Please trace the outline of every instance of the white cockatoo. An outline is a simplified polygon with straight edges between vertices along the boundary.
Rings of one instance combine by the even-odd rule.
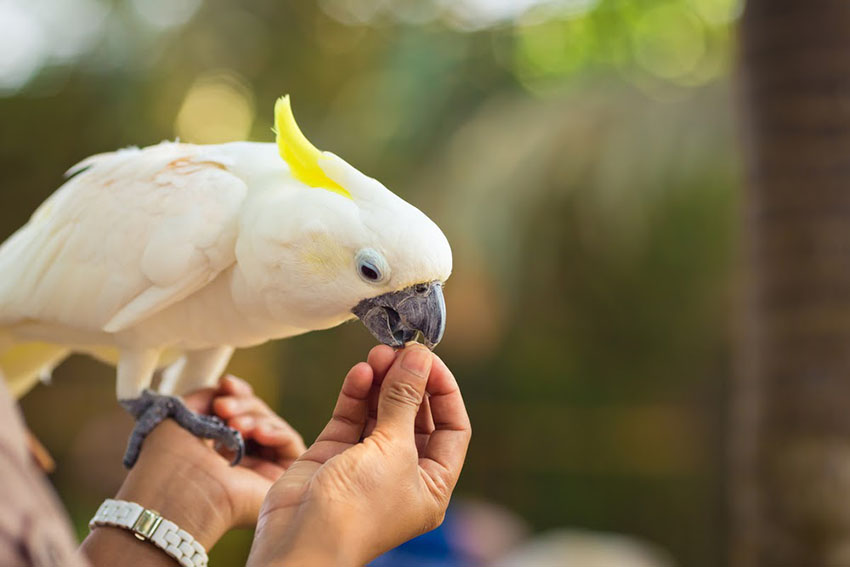
[[[0,369],[15,395],[21,396],[72,352],[84,352],[117,365],[117,398],[138,420],[124,460],[132,467],[146,433],[169,415],[194,434],[214,439],[242,454],[243,444],[239,434],[217,420],[191,413],[175,396],[215,384],[235,349],[337,325],[358,316],[380,342],[397,347],[419,334],[432,349],[443,335],[446,311],[441,287],[452,271],[451,249],[443,233],[426,215],[334,154],[317,150],[298,129],[287,95],[275,103],[276,143],[239,142],[205,146],[170,142],[92,156],[70,169],[69,179],[36,210],[31,219],[0,247]],[[158,391],[149,390],[155,370],[165,367]]]

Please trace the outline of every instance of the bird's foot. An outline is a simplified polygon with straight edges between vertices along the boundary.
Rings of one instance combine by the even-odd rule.
[[[158,424],[168,418],[172,418],[183,428],[198,437],[215,440],[217,447],[224,447],[234,453],[231,465],[237,465],[244,455],[245,447],[241,434],[236,430],[228,426],[216,416],[200,415],[189,410],[178,397],[158,394],[150,390],[146,390],[137,398],[118,401],[136,420],[136,424],[130,437],[123,461],[126,468],[132,468],[138,459],[144,439]]]

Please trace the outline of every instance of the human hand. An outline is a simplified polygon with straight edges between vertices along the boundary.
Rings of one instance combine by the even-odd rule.
[[[297,565],[361,565],[388,550],[441,524],[463,463],[472,431],[456,381],[444,363],[422,345],[410,344],[396,354],[386,345],[373,348],[366,363],[357,363],[346,376],[332,418],[315,442],[273,486],[263,503],[248,566]]]
[[[250,385],[238,378],[227,376],[222,378],[217,387],[198,391],[184,398],[187,407],[199,413],[217,416],[242,433],[246,443],[246,455],[238,466],[232,467],[228,460],[211,449],[211,442],[199,439],[169,420],[159,425],[146,439],[138,462],[128,475],[116,498],[137,502],[148,508],[155,509],[187,531],[208,549],[227,531],[233,527],[254,525],[264,498],[272,484],[305,449],[301,436],[252,392]]]
[[[264,498],[272,482],[276,481],[283,473],[306,449],[301,435],[263,401],[254,394],[250,384],[236,377],[228,375],[223,377],[213,395],[211,408],[208,400],[208,394],[204,391],[194,393],[186,399],[187,406],[199,412],[218,416],[230,426],[240,431],[246,444],[246,454],[236,469],[243,467],[270,481],[270,483],[256,486],[251,500],[255,502]],[[251,526],[256,521],[257,513],[252,512],[247,515]]]

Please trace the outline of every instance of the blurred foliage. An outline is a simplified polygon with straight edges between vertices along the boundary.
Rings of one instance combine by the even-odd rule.
[[[720,565],[723,536],[721,490],[726,377],[729,372],[727,315],[734,253],[737,175],[728,90],[733,24],[740,7],[731,0],[404,1],[344,0],[301,2],[198,0],[40,0],[26,3],[0,2],[0,238],[9,235],[61,181],[61,173],[89,154],[176,137],[198,144],[246,138],[269,141],[273,99],[289,91],[302,127],[319,148],[332,149],[424,210],[444,228],[455,251],[455,272],[446,289],[449,317],[447,337],[438,350],[460,379],[476,432],[458,493],[507,504],[539,529],[567,525],[637,534],[670,549],[683,566]],[[57,370],[51,387],[39,387],[22,402],[27,419],[60,463],[53,480],[81,530],[97,505],[121,480],[120,456],[130,423],[114,402],[112,370],[77,356]],[[309,441],[327,418],[346,369],[363,357],[374,341],[355,323],[238,353],[230,369],[245,376]],[[214,561],[235,565],[247,552],[251,534],[237,532],[215,548]]]

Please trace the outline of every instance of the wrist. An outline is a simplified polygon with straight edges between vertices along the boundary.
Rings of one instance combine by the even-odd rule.
[[[247,566],[300,567],[353,567],[362,565],[367,561],[359,545],[360,539],[354,535],[355,523],[340,523],[331,521],[327,518],[321,519],[310,517],[302,511],[293,514],[289,511],[280,511],[260,515],[253,545]],[[346,524],[350,529],[343,529]]]
[[[174,567],[174,559],[149,542],[138,540],[132,532],[121,528],[105,526],[92,530],[82,543],[80,549],[92,565],[132,565],[150,567]]]
[[[128,475],[115,498],[137,503],[146,508],[157,511],[162,517],[171,521],[193,536],[208,551],[232,526],[232,508],[223,486],[206,473],[188,463],[168,463],[168,467],[154,466],[141,460]]]
[[[282,567],[352,567],[363,564],[355,562],[339,554],[337,550],[317,547],[293,547],[285,551],[280,555],[279,559],[270,564],[271,566]]]

